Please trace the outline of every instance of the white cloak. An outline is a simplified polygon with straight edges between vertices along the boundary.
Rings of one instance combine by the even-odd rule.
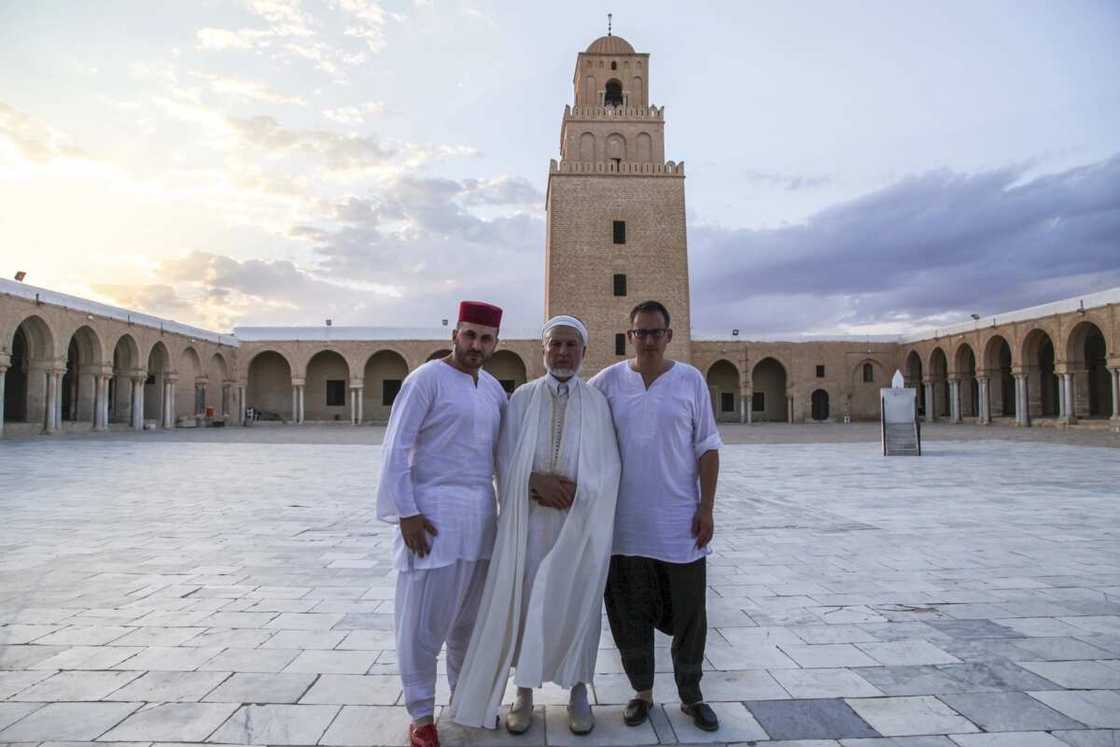
[[[516,390],[507,409],[498,446],[498,485],[500,508],[498,531],[478,617],[450,709],[453,720],[464,726],[494,728],[516,652],[519,681],[551,681],[565,688],[593,679],[601,626],[602,601],[610,560],[615,509],[621,469],[616,437],[606,399],[600,392],[573,376],[567,408],[570,416],[578,408],[581,426],[579,434],[577,492],[553,549],[542,561],[532,585],[524,621],[521,616],[529,517],[529,482],[539,428],[548,426],[550,397],[544,377]]]

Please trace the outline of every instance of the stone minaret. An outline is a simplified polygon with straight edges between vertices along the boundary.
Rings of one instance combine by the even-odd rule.
[[[674,338],[667,355],[687,363],[690,359],[690,321],[683,164],[665,160],[664,108],[649,105],[649,55],[637,52],[621,37],[609,35],[597,39],[578,57],[573,78],[574,104],[565,107],[561,132],[561,160],[551,160],[547,197],[546,292],[545,305],[548,316],[567,312],[585,320],[592,338],[584,368],[587,376],[630,355],[616,352],[617,337],[628,328],[627,313],[638,301],[661,300],[671,312]]]

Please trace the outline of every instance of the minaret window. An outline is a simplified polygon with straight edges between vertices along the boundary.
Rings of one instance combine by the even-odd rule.
[[[626,355],[626,337],[625,333],[616,333],[615,338],[615,354],[621,356]]]
[[[611,79],[605,84],[604,103],[605,106],[623,106],[623,95],[621,82],[616,79]]]
[[[615,220],[613,223],[613,244],[626,244],[626,225],[625,221]]]
[[[623,297],[627,295],[627,276],[624,274],[613,274],[613,290],[614,296],[621,296]]]
[[[610,66],[611,70],[616,70],[617,68],[617,63],[616,61],[612,61]]]

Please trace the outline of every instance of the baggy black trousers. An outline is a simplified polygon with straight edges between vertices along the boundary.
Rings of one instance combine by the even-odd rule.
[[[672,637],[671,652],[678,694],[682,703],[693,704],[703,700],[700,687],[706,638],[706,559],[702,558],[690,563],[676,564],[648,558],[616,555],[611,557],[605,595],[605,604],[612,635],[621,655],[623,667],[635,692],[653,688],[655,669],[654,644],[654,628]]]

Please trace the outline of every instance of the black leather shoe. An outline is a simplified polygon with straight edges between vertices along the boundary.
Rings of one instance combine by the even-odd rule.
[[[653,705],[650,702],[640,698],[636,698],[629,701],[624,711],[624,722],[629,726],[639,726],[647,720],[649,711]]]
[[[682,705],[681,709],[683,713],[691,718],[695,726],[700,729],[709,732],[718,730],[719,726],[719,721],[717,716],[710,706],[703,702],[690,705]]]

